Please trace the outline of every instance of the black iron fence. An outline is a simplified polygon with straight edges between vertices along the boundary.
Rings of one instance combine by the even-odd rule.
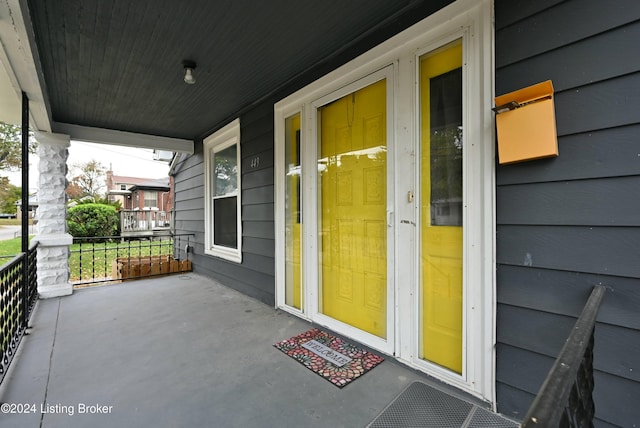
[[[593,363],[594,335],[596,316],[605,293],[606,287],[598,285],[593,290],[580,316],[530,408],[520,427],[592,427],[595,411],[595,407],[592,395],[594,386]]]
[[[26,253],[18,254],[0,268],[0,384],[5,376],[18,348],[18,346],[28,327],[28,323],[37,299],[37,272],[36,268],[37,244],[33,244]]]
[[[174,234],[172,235],[151,237],[144,235],[128,236],[124,238],[120,236],[81,238],[75,238],[70,250],[70,281],[76,286],[85,286],[91,284],[134,279],[180,272],[192,271],[190,257],[193,234]]]

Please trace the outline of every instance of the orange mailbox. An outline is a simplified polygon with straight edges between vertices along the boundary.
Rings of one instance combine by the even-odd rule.
[[[549,157],[558,156],[558,149],[552,83],[550,80],[518,90],[495,98],[495,105],[497,131],[499,163],[504,164]]]

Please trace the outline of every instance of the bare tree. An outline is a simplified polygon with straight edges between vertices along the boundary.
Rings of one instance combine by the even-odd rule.
[[[70,187],[79,189],[79,192],[75,192],[74,196],[80,194],[80,197],[90,196],[95,199],[103,197],[106,187],[105,179],[107,169],[98,161],[93,159],[83,163],[77,163],[72,166],[72,177],[69,184]]]

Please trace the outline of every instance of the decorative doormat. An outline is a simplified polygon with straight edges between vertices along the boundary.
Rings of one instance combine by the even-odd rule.
[[[306,332],[274,344],[275,347],[335,385],[341,388],[364,374],[382,362],[383,358],[321,330],[315,328]]]

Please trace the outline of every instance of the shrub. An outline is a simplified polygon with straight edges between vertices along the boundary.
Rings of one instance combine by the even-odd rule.
[[[74,237],[87,237],[110,236],[117,235],[119,219],[118,214],[115,207],[102,204],[90,203],[75,206],[69,209],[67,215],[67,222],[69,233]]]

